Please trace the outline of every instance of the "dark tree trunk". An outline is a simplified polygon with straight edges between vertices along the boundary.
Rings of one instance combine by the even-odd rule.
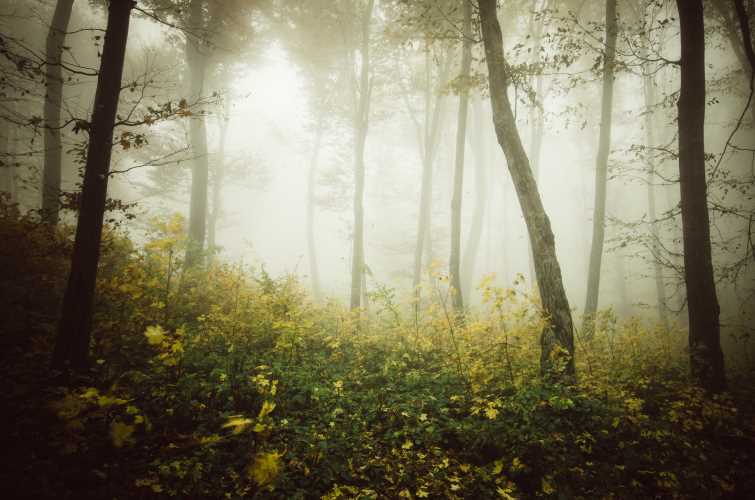
[[[487,159],[487,142],[484,138],[483,120],[482,111],[479,101],[474,100],[473,109],[475,131],[471,135],[475,140],[470,142],[470,149],[474,152],[475,160],[474,166],[475,180],[475,189],[473,217],[462,257],[461,274],[464,299],[469,304],[471,291],[475,285],[475,269],[481,239],[483,222],[487,200],[487,183],[486,179]]]
[[[0,118],[0,193],[7,193],[9,203],[17,203],[17,191],[15,165],[13,133],[13,128],[8,120]]]
[[[461,314],[464,308],[460,272],[461,238],[461,215],[462,203],[465,149],[469,94],[469,75],[471,67],[471,24],[472,8],[469,0],[461,0],[464,14],[461,70],[459,79],[461,83],[457,124],[456,149],[453,183],[453,192],[451,206],[451,249],[449,267],[449,276],[452,293],[453,304],[457,313]]]
[[[310,275],[313,297],[318,301],[321,297],[321,291],[318,262],[316,248],[316,240],[315,236],[314,223],[316,207],[316,176],[324,126],[324,117],[320,117],[318,121],[315,139],[308,176],[307,193],[307,212],[306,212],[308,255],[310,271]]]
[[[549,321],[541,336],[541,367],[545,374],[562,366],[567,379],[573,378],[574,370],[574,353],[573,326],[569,304],[564,290],[560,267],[556,255],[555,242],[548,217],[543,207],[525,150],[522,145],[507,92],[508,83],[507,64],[504,57],[502,35],[496,12],[496,0],[479,0],[480,16],[490,83],[490,92],[495,130],[504,153],[523,213],[535,259],[535,269],[544,312]]]
[[[704,122],[706,102],[705,73],[705,39],[702,0],[677,0],[680,20],[681,48],[681,88],[678,103],[678,130],[680,183],[685,275],[689,322],[689,343],[692,375],[701,385],[711,391],[722,391],[725,387],[725,377],[723,357],[720,344],[719,307],[717,299],[712,262],[706,179],[704,141]]]
[[[374,0],[369,0],[362,18],[361,65],[359,96],[359,102],[355,114],[355,177],[354,208],[354,227],[352,259],[352,277],[350,303],[351,309],[358,309],[361,305],[365,268],[364,245],[364,212],[363,208],[365,173],[364,154],[369,122],[369,112],[371,95],[369,42],[370,26],[374,4]]]
[[[207,153],[207,141],[206,126],[204,114],[200,112],[191,117],[189,127],[189,139],[193,157],[188,232],[188,244],[186,258],[186,267],[191,268],[201,263],[206,233],[206,218],[207,212],[209,168]],[[204,85],[207,61],[207,56],[202,52],[201,41],[194,36],[188,36],[186,44],[186,53],[189,76],[189,88],[190,99],[199,100],[204,90]],[[204,26],[203,6],[204,0],[192,0],[189,13],[189,26],[198,29]]]
[[[73,0],[58,0],[47,36],[46,45],[46,70],[45,81],[46,91],[44,105],[44,162],[42,180],[42,216],[44,221],[51,224],[57,224],[59,218],[62,160],[61,121],[61,111],[63,95],[63,72],[61,63],[66,34],[72,12]]]
[[[616,0],[606,0],[606,41],[604,57],[602,98],[601,109],[601,120],[598,152],[596,161],[595,198],[593,217],[593,230],[587,281],[587,287],[583,328],[587,334],[591,333],[593,320],[597,309],[605,231],[605,220],[608,162],[610,152],[614,82],[614,72],[617,31]]]
[[[85,370],[89,364],[89,349],[95,288],[106,199],[114,126],[118,104],[131,10],[137,4],[132,0],[111,0],[92,117],[90,125],[86,164],[70,272],[64,298],[56,343],[53,355],[53,367],[64,368],[67,364],[74,370]]]

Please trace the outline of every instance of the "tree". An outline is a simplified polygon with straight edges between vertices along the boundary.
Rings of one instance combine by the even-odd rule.
[[[45,149],[42,182],[42,216],[44,221],[55,225],[59,218],[62,160],[61,125],[60,121],[63,96],[63,75],[62,56],[65,49],[65,38],[72,12],[73,0],[58,0],[56,5],[47,36],[46,45],[46,64],[45,81],[46,91],[44,105],[44,139]]]
[[[364,196],[365,168],[364,155],[369,123],[370,101],[372,86],[370,75],[370,26],[375,0],[368,0],[361,15],[361,41],[359,49],[360,58],[359,79],[358,85],[354,81],[356,99],[354,117],[355,148],[354,155],[354,221],[350,304],[352,309],[360,308],[365,276],[364,241],[364,211],[363,204]]]
[[[702,0],[677,0],[680,24],[681,46],[681,85],[678,103],[678,131],[680,184],[684,258],[684,273],[686,286],[689,323],[689,344],[692,375],[700,385],[713,392],[725,389],[725,377],[723,356],[720,345],[719,307],[715,286],[712,261],[705,164],[704,135],[704,125],[706,101],[705,66],[705,38]]]
[[[53,357],[53,367],[64,368],[67,364],[76,371],[85,370],[89,364],[89,348],[94,297],[106,200],[114,127],[120,92],[131,11],[137,4],[132,0],[111,0],[108,9],[108,18],[92,116],[89,128],[89,138],[82,190],[70,272],[63,300],[62,310]]]
[[[490,95],[493,112],[493,122],[498,140],[503,150],[524,217],[534,255],[536,275],[544,312],[549,322],[541,334],[541,369],[546,373],[563,365],[563,374],[570,378],[574,373],[574,352],[573,325],[569,304],[564,290],[560,267],[556,254],[554,237],[531,170],[528,159],[520,138],[507,92],[510,79],[503,50],[502,32],[497,17],[496,0],[478,0],[486,60],[488,68]]]
[[[190,120],[189,131],[190,143],[193,155],[188,228],[188,244],[186,258],[186,266],[191,267],[199,263],[204,246],[206,231],[209,167],[207,153],[207,134],[204,114],[200,112]],[[187,35],[186,46],[186,56],[189,84],[189,95],[191,100],[200,99],[205,89],[205,79],[208,68],[208,57],[203,46],[203,39],[195,35]],[[188,18],[187,23],[190,29],[203,30],[205,25],[204,14],[204,0],[192,0],[189,6]]]
[[[487,201],[487,192],[486,171],[488,164],[486,132],[483,127],[484,120],[480,98],[473,99],[472,114],[474,116],[472,133],[468,134],[470,141],[470,148],[473,152],[475,157],[474,167],[475,179],[475,188],[473,216],[462,257],[461,272],[464,300],[469,303],[471,290],[474,286],[474,279],[476,263],[482,232],[483,219],[485,215],[485,208]]]
[[[603,72],[601,112],[601,119],[598,152],[596,162],[595,191],[595,200],[593,216],[593,231],[589,265],[583,329],[590,333],[592,329],[592,322],[597,309],[603,249],[605,236],[605,223],[608,159],[610,153],[614,79],[616,48],[616,43],[618,28],[617,23],[616,0],[606,0],[605,16],[606,37],[605,52],[603,58]]]
[[[461,0],[463,7],[462,53],[461,66],[459,77],[459,104],[457,124],[456,149],[453,183],[453,193],[451,205],[451,252],[449,266],[449,278],[452,289],[453,305],[458,314],[463,312],[463,298],[460,271],[461,241],[461,218],[466,130],[469,98],[469,80],[471,65],[472,53],[472,11],[471,0]]]

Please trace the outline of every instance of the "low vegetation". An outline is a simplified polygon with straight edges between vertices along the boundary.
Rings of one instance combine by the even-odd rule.
[[[689,381],[685,331],[664,331],[637,320],[618,322],[609,310],[600,314],[592,337],[577,339],[578,379],[574,385],[550,385],[540,376],[538,335],[543,323],[536,298],[521,281],[511,289],[493,288],[487,280],[478,287],[485,306],[460,321],[453,315],[446,276],[437,273],[417,317],[412,306],[388,288],[372,295],[368,312],[358,317],[337,303],[313,303],[294,277],[272,278],[262,270],[215,263],[208,273],[194,276],[180,272],[185,238],[182,219],[153,220],[144,243],[137,245],[113,226],[106,230],[99,278],[90,374],[71,376],[48,370],[55,332],[55,311],[65,283],[71,228],[40,225],[7,205],[0,205],[0,239],[16,243],[0,247],[2,321],[5,434],[2,484],[15,493],[4,498],[219,498],[741,498],[755,487],[752,472],[755,427],[752,396],[744,382],[751,373],[730,373],[730,392],[709,397]]]

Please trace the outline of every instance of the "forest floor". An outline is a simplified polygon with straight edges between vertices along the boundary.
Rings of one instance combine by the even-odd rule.
[[[418,317],[387,288],[371,295],[370,314],[357,317],[335,302],[315,304],[292,276],[273,280],[263,272],[215,263],[205,273],[181,273],[182,220],[155,221],[147,243],[137,246],[112,227],[106,234],[98,286],[91,373],[74,377],[48,369],[70,246],[70,228],[51,229],[0,206],[0,241],[11,243],[0,246],[0,351],[3,465],[0,480],[2,498],[676,498],[745,498],[755,489],[755,421],[752,366],[729,370],[730,392],[710,397],[689,382],[683,330],[664,331],[637,320],[618,322],[609,310],[601,315],[592,339],[579,339],[577,385],[548,384],[539,377],[538,333],[542,327],[536,300],[520,284],[509,290],[481,284],[484,306],[459,323],[449,314],[446,278],[438,273],[423,291],[425,299]]]

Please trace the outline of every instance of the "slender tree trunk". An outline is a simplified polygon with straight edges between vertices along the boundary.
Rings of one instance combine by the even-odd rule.
[[[308,176],[307,195],[307,211],[306,215],[308,252],[311,282],[313,295],[316,300],[321,299],[321,291],[319,273],[314,226],[314,222],[316,207],[316,176],[324,126],[324,117],[321,116],[318,121],[315,139]]]
[[[475,268],[481,239],[483,222],[487,201],[487,183],[486,179],[487,159],[487,143],[484,139],[483,120],[480,102],[476,98],[473,102],[473,109],[475,132],[467,135],[474,137],[474,142],[470,141],[470,145],[475,155],[474,171],[475,175],[475,190],[473,216],[462,259],[461,272],[464,300],[469,304],[471,292],[475,285]]]
[[[449,275],[454,307],[457,313],[461,314],[464,308],[460,272],[461,241],[461,219],[466,135],[469,95],[469,75],[471,67],[471,23],[472,9],[470,0],[461,0],[464,14],[462,52],[460,79],[461,84],[457,124],[456,149],[453,183],[453,192],[451,206],[451,250],[449,268]]]
[[[616,41],[618,28],[617,23],[616,6],[617,0],[606,0],[606,42],[604,58],[600,132],[599,137],[599,145],[596,163],[595,192],[595,200],[593,216],[593,230],[589,264],[583,328],[588,336],[592,331],[592,323],[597,309],[605,231],[605,222],[608,158],[610,153],[614,80]]]
[[[46,223],[57,224],[59,217],[62,162],[61,119],[61,111],[63,95],[63,72],[61,62],[64,49],[65,39],[73,7],[73,0],[58,0],[49,29],[46,42],[46,71],[45,80],[46,92],[44,106],[44,144],[45,148],[42,182],[42,218]]]
[[[652,152],[648,151],[647,178],[646,176],[647,189],[648,214],[651,240],[650,246],[657,300],[657,309],[660,321],[665,331],[669,331],[669,323],[667,313],[667,298],[660,257],[660,234],[657,222],[656,194],[655,185],[655,162],[652,158]],[[650,76],[643,76],[643,83],[645,102],[645,110],[644,123],[646,138],[646,148],[653,148],[656,144],[655,132],[652,111],[656,99],[654,85]]]
[[[529,154],[534,178],[536,182],[540,182],[540,164],[542,153],[542,145],[544,133],[544,79],[542,74],[538,74],[535,78],[535,95],[536,103],[532,110],[531,124],[530,149]],[[537,22],[535,14],[536,11],[533,11],[531,26],[535,44],[533,52],[534,65],[541,63],[541,53],[543,21]],[[528,245],[529,280],[533,287],[535,282],[534,259],[531,246]],[[549,7],[549,1],[545,1],[540,10],[541,12]]]
[[[723,19],[723,27],[729,42],[739,62],[747,81],[748,87],[752,84],[750,79],[753,69],[749,60],[748,51],[748,45],[749,43],[751,53],[752,49],[751,41],[745,41],[744,26],[749,32],[749,24],[742,25],[741,20],[749,17],[745,9],[744,2],[740,0],[733,0],[734,10],[733,18],[727,4],[732,0],[714,0],[710,2],[719,13]],[[750,108],[752,123],[752,127],[755,128],[755,102],[750,104]],[[740,30],[735,26],[739,24]]]
[[[89,364],[89,348],[95,288],[101,241],[114,127],[120,91],[131,10],[137,3],[131,0],[111,0],[92,117],[90,125],[86,164],[70,272],[64,298],[56,343],[53,355],[53,367],[62,368],[68,363],[73,370],[85,370]]]
[[[211,263],[216,252],[217,240],[217,226],[222,213],[222,192],[225,176],[225,156],[227,137],[227,133],[229,117],[228,113],[229,109],[226,103],[226,109],[220,127],[220,132],[218,153],[214,167],[215,172],[212,184],[212,210],[209,217],[208,223],[207,240],[210,253],[208,257]]]
[[[496,0],[479,0],[480,16],[490,83],[490,92],[495,130],[500,144],[506,157],[509,170],[519,199],[535,257],[535,269],[544,312],[549,321],[541,336],[541,367],[546,374],[562,367],[567,379],[571,379],[574,373],[574,355],[573,326],[569,304],[564,290],[560,267],[556,255],[555,242],[548,217],[544,210],[530,166],[517,129],[507,92],[509,80],[503,49],[502,35],[496,12]]]
[[[364,212],[363,208],[365,171],[364,154],[369,122],[369,113],[371,93],[369,44],[370,44],[370,24],[375,0],[369,0],[362,18],[361,63],[361,68],[359,94],[359,104],[355,114],[355,182],[354,205],[354,234],[352,258],[352,276],[350,304],[352,309],[358,309],[361,304],[362,291],[365,271],[364,264]]]
[[[15,164],[14,156],[12,151],[11,130],[10,122],[0,117],[0,194],[7,193],[9,203],[14,203],[16,199]]]
[[[201,263],[206,234],[206,219],[207,211],[209,167],[208,163],[206,126],[204,114],[198,113],[191,117],[189,127],[189,138],[193,157],[188,232],[188,244],[186,258],[186,267],[191,268]],[[191,101],[200,99],[204,89],[204,82],[206,74],[207,56],[202,53],[201,42],[194,36],[188,36],[186,44],[186,53],[189,76],[189,92]],[[189,9],[189,25],[195,29],[204,26],[203,13],[204,0],[192,0]]]
[[[414,257],[413,278],[412,286],[415,291],[415,310],[419,307],[420,292],[419,285],[421,280],[423,256],[430,246],[426,244],[429,239],[432,198],[433,171],[442,114],[442,96],[439,91],[432,100],[431,69],[431,61],[428,51],[426,58],[425,116],[424,123],[424,139],[422,143],[424,148],[420,198],[420,207],[418,221]],[[442,68],[439,73],[438,80],[439,85],[446,80],[448,67],[447,60],[442,63]]]
[[[705,96],[705,39],[702,0],[677,0],[680,22],[681,46],[681,88],[678,103],[679,164],[685,276],[687,295],[689,323],[689,345],[693,377],[706,389],[716,392],[725,389],[724,361],[720,345],[719,307],[717,299],[712,262],[705,165],[704,136]]]

